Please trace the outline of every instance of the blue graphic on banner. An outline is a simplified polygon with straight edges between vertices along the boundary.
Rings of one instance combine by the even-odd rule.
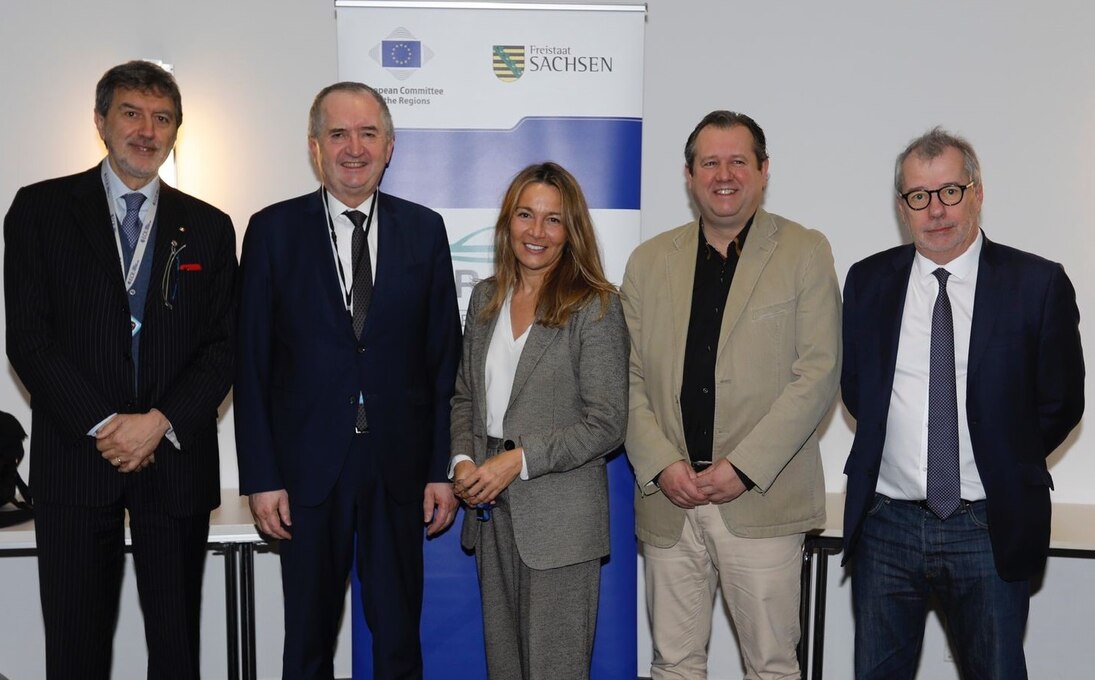
[[[482,613],[474,558],[462,550],[459,540],[464,510],[460,510],[452,527],[439,537],[424,543],[424,604],[420,629],[423,653],[424,676],[427,680],[458,677],[462,680],[487,679],[482,623]],[[609,482],[611,555],[602,566],[599,608],[590,680],[634,680],[637,676],[636,627],[636,544],[634,534],[634,477],[625,455],[618,451],[607,464]],[[352,572],[353,678],[372,678],[371,638],[360,604],[360,584],[354,568]]]
[[[418,202],[436,210],[468,208],[497,208],[512,176],[528,165],[549,160],[557,162],[575,175],[581,185],[591,209],[640,209],[642,120],[637,118],[524,118],[510,130],[472,129],[397,129],[394,157],[381,185],[382,191]]]
[[[487,677],[480,598],[474,558],[466,554],[460,545],[460,531],[464,512],[462,508],[451,527],[438,537],[424,542],[424,596],[422,620],[420,630],[425,678],[452,678],[471,679]],[[352,571],[353,678],[373,678],[372,655],[372,640],[360,603],[360,586],[355,567]]]
[[[636,631],[637,621],[637,576],[636,572],[637,546],[635,535],[634,498],[635,478],[626,456],[621,450],[608,462],[611,556],[601,569],[601,592],[591,668],[591,680],[630,680],[638,675]]]
[[[382,55],[382,68],[421,68],[422,62],[422,51],[421,42],[417,40],[384,40],[381,45]]]
[[[451,255],[454,262],[468,262],[482,264],[493,264],[494,258],[494,245],[493,240],[494,226],[490,225],[466,235],[450,244]]]

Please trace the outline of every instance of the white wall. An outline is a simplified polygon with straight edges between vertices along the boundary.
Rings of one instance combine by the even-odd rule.
[[[824,231],[832,240],[839,276],[861,257],[901,242],[891,195],[892,159],[908,140],[937,122],[968,136],[982,157],[986,192],[984,222],[988,236],[1064,263],[1078,290],[1084,338],[1095,338],[1089,313],[1095,300],[1095,280],[1085,266],[1093,253],[1095,207],[1088,198],[1095,176],[1090,150],[1095,149],[1095,8],[1078,0],[982,2],[879,3],[870,1],[730,3],[719,0],[648,0],[643,179],[643,231],[645,238],[691,219],[683,178],[682,143],[698,118],[713,108],[731,108],[753,115],[768,133],[772,177],[766,208]],[[0,206],[5,210],[19,185],[88,168],[103,155],[91,121],[94,83],[106,68],[132,57],[158,58],[174,64],[183,93],[185,117],[178,148],[180,187],[229,211],[241,236],[249,215],[266,204],[315,187],[305,147],[305,114],[315,91],[337,77],[333,3],[328,0],[241,0],[38,2],[6,2],[0,10],[0,84],[6,100],[0,139]],[[1052,669],[1091,667],[1090,645],[1060,645],[1071,631],[1091,631],[1078,606],[1053,606],[1090,581],[1090,564],[1054,561],[1033,604],[1028,646],[1034,678],[1066,677]],[[1052,460],[1058,502],[1095,503],[1095,462],[1081,430]],[[277,675],[280,597],[276,563],[260,556],[260,670],[264,678]],[[844,590],[832,590],[827,658],[830,677],[847,677],[851,631]],[[37,622],[37,597],[25,561],[0,560],[3,611],[24,611]],[[851,422],[839,406],[826,427],[822,445],[829,490],[843,489],[842,464],[851,441]],[[712,679],[741,676],[725,622],[715,632]],[[0,371],[0,406],[29,424],[29,404],[11,370]],[[18,644],[0,643],[0,674],[41,646],[32,629],[21,631]],[[236,479],[230,415],[221,421],[223,485],[232,487]],[[206,633],[206,668],[221,668],[217,655],[223,630],[215,624]],[[206,615],[218,612],[220,572],[213,568],[207,581]],[[946,667],[926,650],[920,677],[946,677]],[[116,676],[132,672],[144,656],[121,651]],[[0,640],[8,640],[11,617],[2,617]],[[649,659],[649,646],[640,646],[640,670]],[[340,672],[347,673],[347,645],[342,645]],[[124,617],[138,617],[129,599]],[[36,677],[24,670],[13,678]]]

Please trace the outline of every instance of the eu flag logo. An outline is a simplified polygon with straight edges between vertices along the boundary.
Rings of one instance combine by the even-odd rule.
[[[422,62],[422,50],[421,41],[415,40],[383,40],[382,45],[382,68],[421,68]]]

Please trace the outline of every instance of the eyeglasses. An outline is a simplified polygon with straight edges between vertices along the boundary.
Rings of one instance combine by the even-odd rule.
[[[975,185],[976,181],[972,181],[965,185],[949,184],[934,190],[916,189],[899,195],[913,211],[923,210],[929,206],[932,195],[936,195],[941,203],[946,206],[953,206],[958,204],[963,200],[965,191]]]

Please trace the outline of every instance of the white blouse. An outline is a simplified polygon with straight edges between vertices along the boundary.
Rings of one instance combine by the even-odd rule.
[[[492,437],[500,439],[504,436],[504,419],[510,397],[517,368],[521,354],[534,322],[518,338],[514,339],[511,320],[511,292],[504,300],[494,331],[491,337],[485,361],[486,422],[487,434]],[[467,455],[456,455],[450,462],[447,475],[450,480],[453,478],[455,466],[462,460],[471,460]],[[526,456],[522,450],[522,467],[519,477],[527,481],[529,475]]]
[[[487,434],[492,437],[502,438],[504,434],[503,423],[511,393],[518,364],[532,324],[518,337],[514,340],[511,318],[511,293],[507,295],[499,312],[498,319],[488,347],[485,363],[486,421]]]

